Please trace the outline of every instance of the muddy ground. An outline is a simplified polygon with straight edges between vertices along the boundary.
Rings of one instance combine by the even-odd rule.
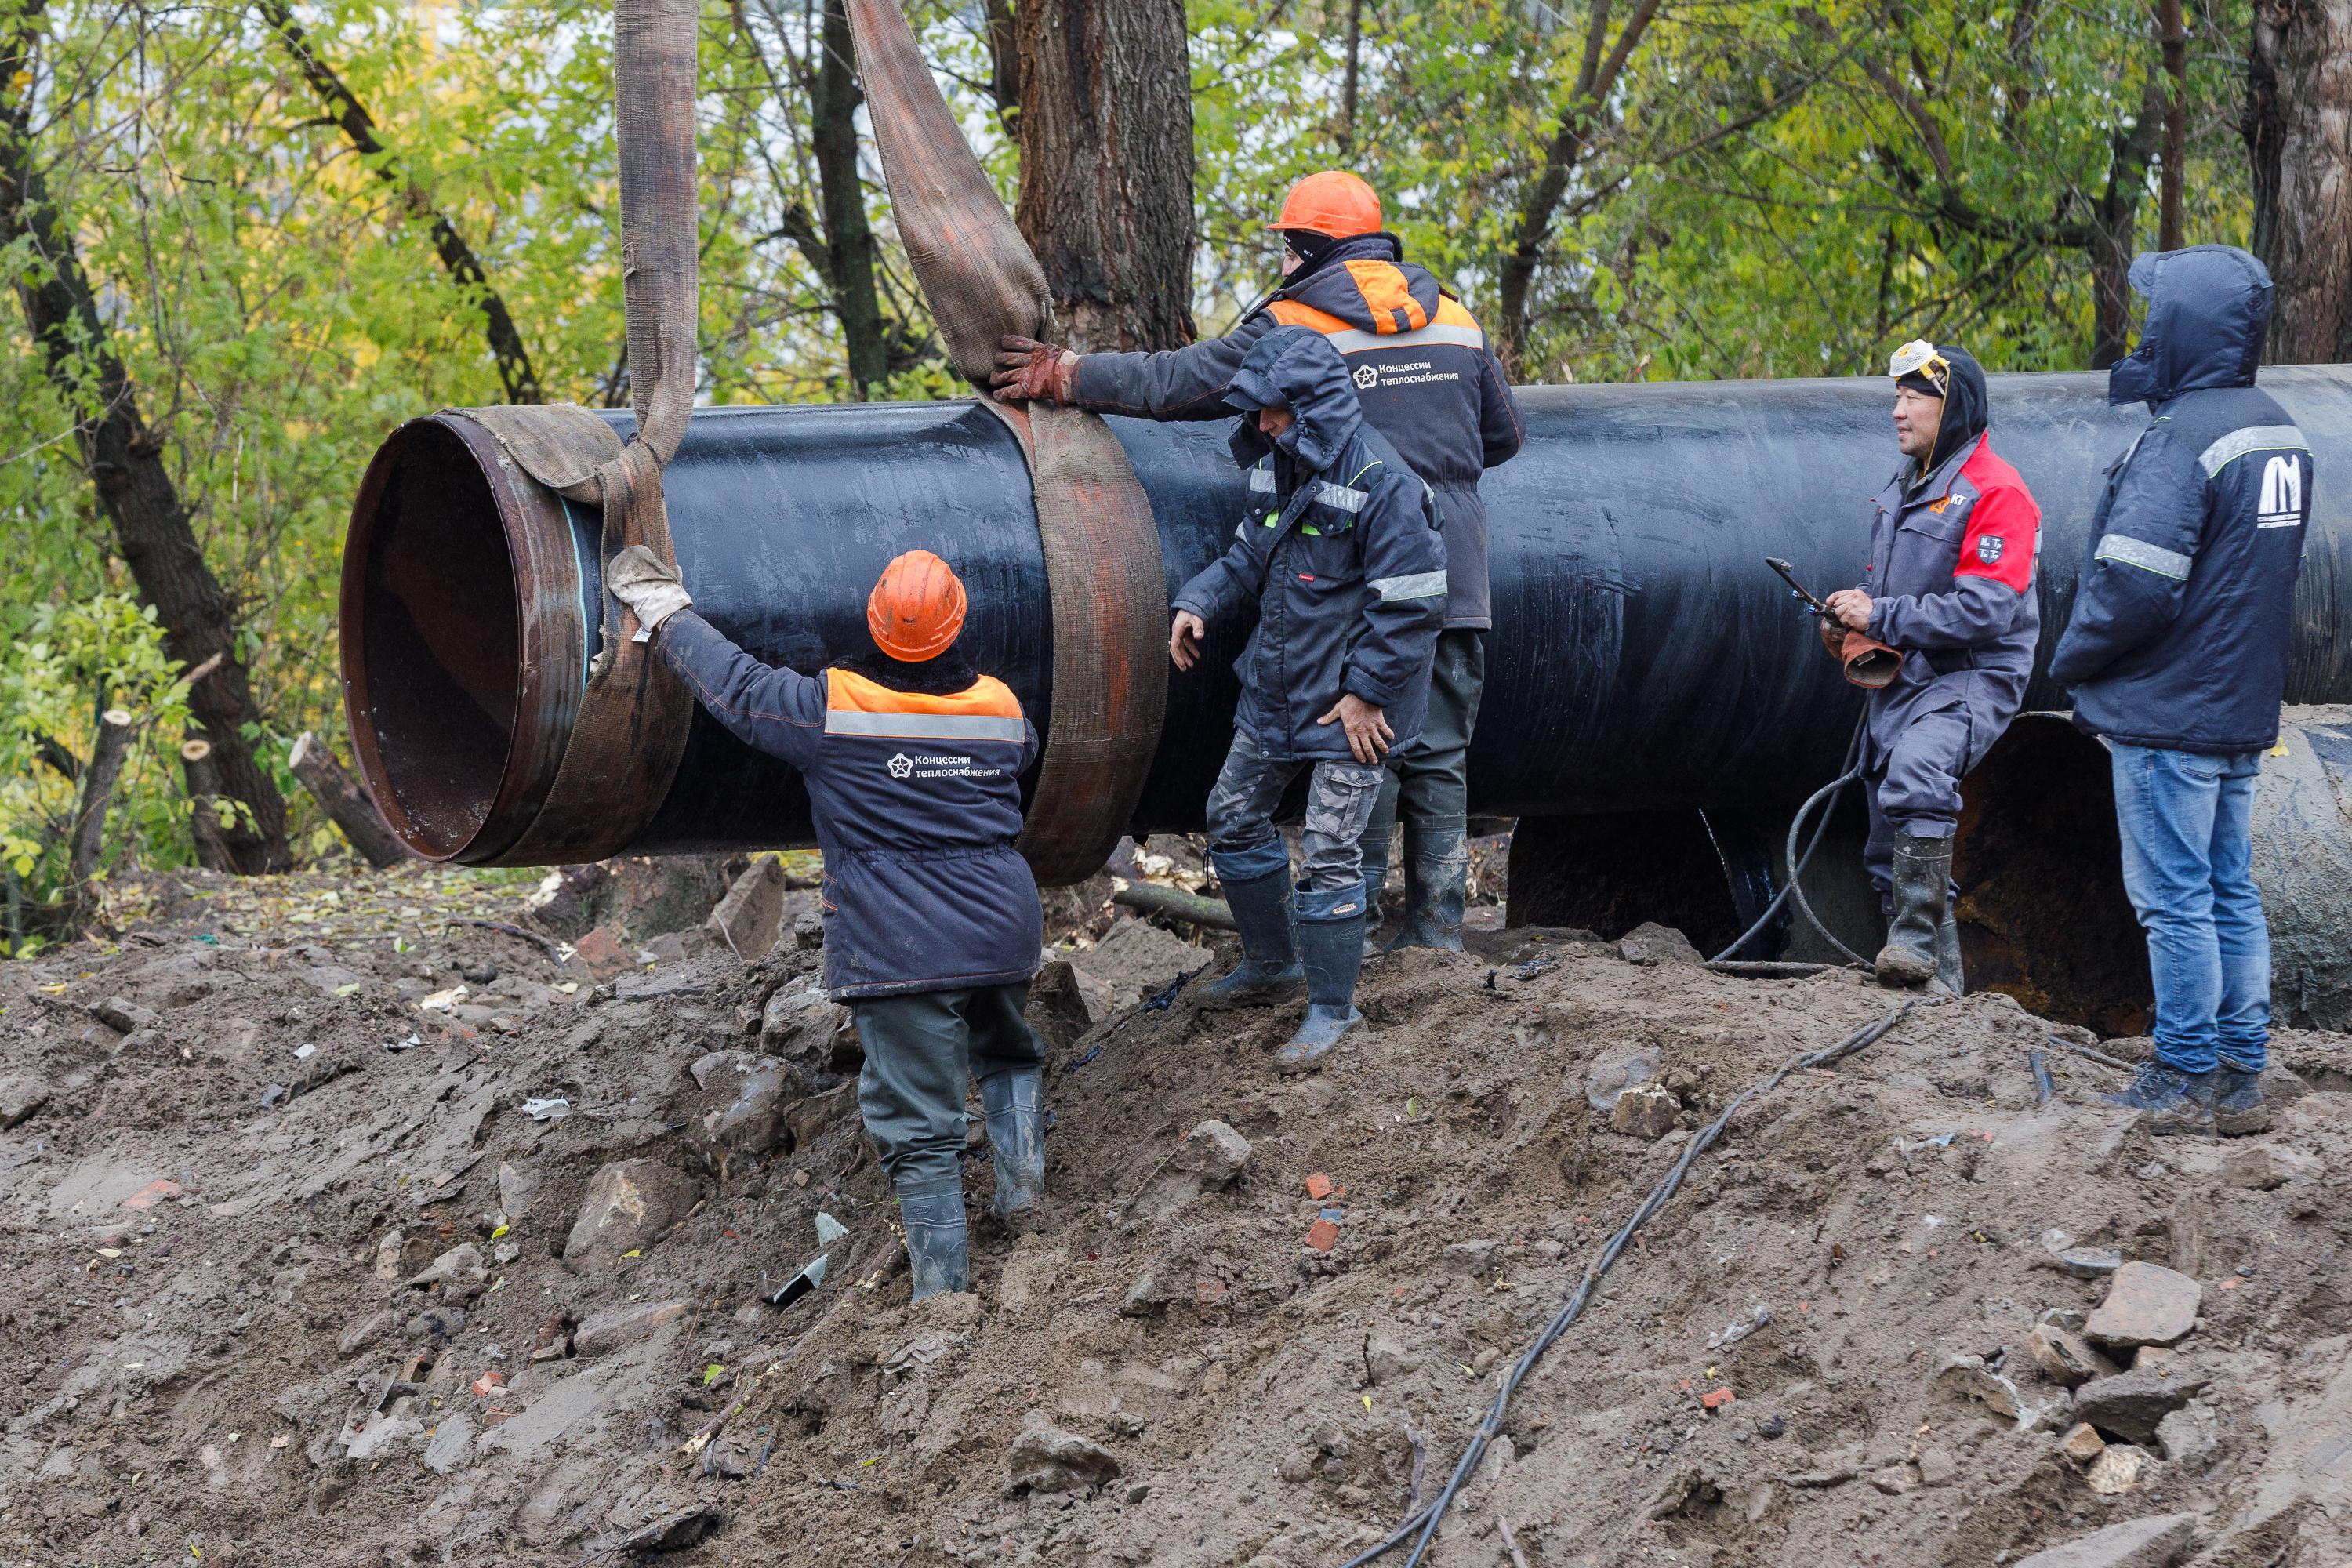
[[[1103,905],[1108,881],[1054,899],[1057,953],[1032,1011],[1053,1044],[1048,1212],[1029,1232],[974,1231],[975,1292],[911,1308],[887,1187],[856,1125],[854,1041],[821,994],[805,866],[763,868],[714,931],[698,922],[735,867],[530,882],[416,869],[237,885],[195,879],[125,892],[115,933],[0,969],[0,1214],[10,1287],[1,1298],[0,1556],[30,1563],[1161,1563],[1337,1568],[1441,1488],[1502,1377],[1695,1132],[1750,1082],[1886,1015],[1890,996],[1851,972],[1763,982],[1715,975],[1660,932],[1625,946],[1475,920],[1470,953],[1384,958],[1365,973],[1367,1026],[1307,1078],[1269,1070],[1296,1008],[1211,1012],[1167,984],[1208,958],[1192,928],[1160,929]],[[2282,1037],[2272,1131],[2242,1141],[2158,1140],[2087,1098],[2123,1075],[2049,1044],[2044,1024],[1991,994],[1923,1007],[1835,1069],[1801,1070],[1743,1108],[1520,1388],[1430,1556],[1438,1564],[1993,1564],[2229,1568],[2352,1562],[2352,1274],[2345,1259],[2352,1041]],[[1143,872],[1198,882],[1182,846],[1156,841]],[[991,1186],[984,1143],[967,1166],[975,1211]],[[2053,1096],[2039,1103],[2032,1049],[2046,1051]]]

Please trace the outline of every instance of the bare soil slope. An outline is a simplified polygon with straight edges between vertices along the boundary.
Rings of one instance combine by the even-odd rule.
[[[1759,982],[1713,975],[1669,940],[1621,949],[1561,933],[1481,931],[1470,954],[1397,956],[1367,967],[1364,1028],[1318,1074],[1286,1081],[1268,1068],[1293,1013],[1149,1005],[1200,952],[1174,934],[1125,931],[1084,898],[1063,910],[1105,973],[1051,973],[1035,1009],[1054,1045],[1049,1215],[1029,1234],[975,1233],[976,1292],[910,1307],[887,1185],[856,1125],[854,1050],[796,935],[807,894],[785,894],[777,950],[750,963],[702,931],[642,947],[603,931],[555,949],[444,916],[523,921],[521,889],[409,871],[278,885],[299,916],[225,915],[232,890],[164,903],[113,952],[86,944],[0,970],[0,1206],[11,1286],[0,1306],[0,1359],[13,1373],[0,1446],[0,1554],[35,1563],[585,1563],[669,1552],[677,1563],[1007,1563],[1339,1565],[1442,1487],[1503,1374],[1693,1134],[1756,1079],[1885,1016],[1891,998],[1851,973]],[[2344,1258],[2352,1043],[2284,1037],[2274,1128],[2250,1141],[2156,1141],[2087,1099],[2122,1075],[2047,1045],[2048,1027],[2000,995],[1929,1005],[1834,1070],[1801,1071],[1743,1109],[1526,1383],[1434,1544],[1437,1564],[1988,1564],[2090,1537],[2054,1564],[2336,1564],[2352,1559],[2352,1274]],[[2055,1096],[2038,1104],[2031,1048],[2048,1051]],[[977,1210],[991,1182],[980,1144],[967,1183]],[[822,1283],[786,1289],[822,1254]]]

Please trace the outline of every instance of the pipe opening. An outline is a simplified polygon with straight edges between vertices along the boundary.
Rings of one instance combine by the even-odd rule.
[[[1970,987],[2006,992],[2037,1014],[2116,1036],[2146,1033],[2153,1011],[2146,942],[2123,886],[2109,755],[2061,714],[2030,713],[2021,715],[1965,781],[1954,877],[1963,891],[1958,911]]]
[[[414,849],[431,859],[450,859],[471,844],[492,813],[513,747],[524,673],[523,643],[515,567],[489,479],[463,438],[443,423],[417,420],[396,434],[377,455],[357,506],[342,599],[348,695],[355,744],[389,822]]]

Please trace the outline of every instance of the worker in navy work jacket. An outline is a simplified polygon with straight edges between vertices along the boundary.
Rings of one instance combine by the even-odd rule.
[[[1956,995],[1965,989],[1950,876],[1963,776],[1990,751],[2019,710],[2034,660],[2041,622],[2034,582],[2040,531],[2039,509],[2019,474],[1991,449],[1987,380],[1974,358],[1958,347],[1915,342],[1896,352],[1889,369],[1897,385],[1894,420],[1903,464],[1877,496],[1864,585],[1831,595],[1822,629],[1825,641],[1851,628],[1904,654],[1893,682],[1867,696],[1860,766],[1871,809],[1864,863],[1890,921],[1874,966],[1880,982],[1892,985],[1939,984]]]
[[[1425,268],[1405,261],[1372,187],[1351,173],[1322,170],[1296,183],[1272,225],[1285,237],[1282,286],[1224,336],[1167,352],[1079,354],[1026,339],[1006,338],[994,381],[1002,396],[1040,397],[1094,410],[1170,421],[1225,417],[1234,374],[1255,343],[1281,326],[1305,327],[1322,334],[1346,359],[1366,420],[1436,493],[1447,558],[1449,590],[1434,652],[1428,721],[1413,743],[1398,746],[1363,841],[1368,877],[1377,905],[1400,809],[1404,818],[1405,920],[1388,946],[1458,948],[1468,863],[1466,758],[1483,691],[1485,639],[1491,622],[1486,510],[1478,489],[1482,471],[1512,458],[1524,440],[1524,420],[1476,318]]]
[[[1420,735],[1428,708],[1433,652],[1447,595],[1446,550],[1431,489],[1365,420],[1347,364],[1319,332],[1282,327],[1259,338],[1233,374],[1226,401],[1244,416],[1231,446],[1248,473],[1248,508],[1226,552],[1176,594],[1170,647],[1178,668],[1192,668],[1208,624],[1257,606],[1257,624],[1235,666],[1242,688],[1232,749],[1206,805],[1212,858],[1241,936],[1244,956],[1236,970],[1203,987],[1211,1001],[1277,1000],[1295,994],[1303,979],[1310,1004],[1298,1031],[1276,1055],[1278,1068],[1296,1072],[1317,1063],[1360,1015],[1351,1003],[1362,954],[1368,893],[1360,841],[1384,778],[1384,759]],[[1272,818],[1286,785],[1301,769],[1311,769],[1300,876],[1294,886],[1287,848]]]
[[[615,556],[606,579],[707,710],[741,741],[801,770],[825,867],[822,898],[825,988],[850,1007],[866,1058],[858,1090],[861,1112],[899,1198],[916,1298],[968,1288],[968,1250],[960,1160],[965,1142],[966,1071],[979,1079],[995,1171],[994,1213],[1009,1221],[1035,1208],[1044,1182],[1042,1043],[1024,1020],[1028,984],[1041,964],[1042,909],[1032,871],[1013,843],[1023,824],[1017,779],[1038,750],[1038,737],[1003,682],[974,671],[953,648],[966,613],[965,589],[944,560],[922,550],[892,560],[868,598],[867,623],[877,650],[808,675],[761,664],[697,615],[675,572],[638,545]]]
[[[2147,934],[2155,994],[2154,1058],[2110,1104],[2143,1110],[2154,1132],[2253,1132],[2269,1124],[2258,1080],[2267,1060],[2271,980],[2265,917],[2251,873],[2250,811],[2261,753],[2276,743],[2292,640],[2294,603],[2313,493],[2313,455],[2285,410],[2253,384],[2271,310],[2273,282],[2260,261],[2236,247],[2207,246],[2136,258],[2127,276],[2149,301],[2140,345],[2110,371],[2110,402],[2148,404],[2154,418],[2109,471],[2090,551],[2050,674],[2073,692],[2074,721],[2110,749],[2126,888]]]

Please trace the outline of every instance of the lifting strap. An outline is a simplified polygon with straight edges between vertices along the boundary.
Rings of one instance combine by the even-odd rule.
[[[1001,405],[983,393],[981,400],[1019,439],[1031,474],[1052,609],[1052,691],[1040,771],[1019,847],[1043,885],[1067,885],[1095,874],[1129,826],[1160,736],[1168,669],[1160,635],[1169,615],[1166,573],[1151,509],[1115,436],[1097,415],[1052,405]],[[957,371],[985,390],[1001,336],[1046,337],[1051,331],[1052,308],[1042,270],[957,125],[896,0],[845,0],[866,96],[898,226]]]

